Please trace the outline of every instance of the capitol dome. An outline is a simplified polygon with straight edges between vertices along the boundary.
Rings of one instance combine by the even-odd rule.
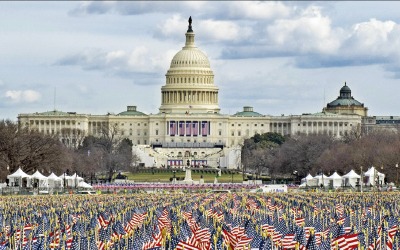
[[[175,55],[172,60],[170,66],[171,70],[173,68],[180,68],[184,67],[193,68],[193,67],[206,68],[210,69],[210,64],[208,58],[203,52],[196,48],[192,49],[185,49],[185,47]]]
[[[220,109],[218,105],[218,89],[214,84],[214,75],[211,69],[209,60],[206,54],[204,53],[195,46],[195,34],[192,28],[192,20],[190,17],[188,29],[185,35],[186,39],[185,46],[178,52],[175,55],[171,61],[170,67],[166,74],[166,84],[161,88],[162,96],[160,113],[219,113]]]

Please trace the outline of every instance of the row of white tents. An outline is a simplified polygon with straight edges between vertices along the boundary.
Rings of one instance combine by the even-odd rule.
[[[18,170],[11,174],[7,176],[9,182],[9,186],[14,186],[23,187],[26,182],[26,187],[32,187],[36,183],[38,188],[60,188],[64,186],[64,182],[66,187],[70,187],[91,188],[91,185],[85,182],[83,178],[79,176],[75,173],[75,174],[71,176],[67,175],[62,175],[58,176],[53,173],[46,177],[38,171],[31,175],[27,174],[20,167]]]
[[[353,170],[346,174],[341,176],[335,171],[331,176],[327,176],[323,174],[318,175],[314,177],[310,174],[301,180],[301,184],[300,187],[319,187],[322,185],[325,187],[331,187],[335,188],[342,187],[356,187],[356,185],[361,183],[365,186],[375,186],[376,184],[380,185],[384,184],[384,180],[385,176],[384,174],[379,172],[374,167],[370,167],[366,173],[362,173],[363,179]]]

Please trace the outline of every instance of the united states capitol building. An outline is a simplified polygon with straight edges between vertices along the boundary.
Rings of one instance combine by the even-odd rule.
[[[352,97],[350,88],[346,84],[341,88],[339,97],[326,105],[321,113],[284,116],[271,116],[258,113],[250,106],[243,107],[243,111],[230,115],[221,113],[218,96],[219,92],[218,86],[214,82],[214,74],[207,56],[195,45],[195,37],[190,18],[188,29],[185,34],[186,38],[185,46],[172,58],[170,67],[166,74],[165,85],[161,87],[161,105],[157,114],[146,114],[142,112],[135,106],[127,106],[126,111],[116,114],[93,115],[74,112],[62,112],[57,110],[39,113],[19,114],[18,121],[20,125],[45,134],[58,134],[63,143],[70,146],[77,146],[82,138],[89,135],[100,136],[113,128],[121,138],[129,138],[134,144],[134,153],[138,155],[145,166],[150,167],[170,166],[174,167],[191,166],[201,166],[218,167],[235,169],[240,167],[240,147],[245,139],[258,133],[275,132],[285,135],[312,134],[325,134],[337,137],[341,137],[352,131],[360,131],[373,129],[380,124],[385,126],[399,123],[400,119],[396,117],[368,117],[366,107]]]

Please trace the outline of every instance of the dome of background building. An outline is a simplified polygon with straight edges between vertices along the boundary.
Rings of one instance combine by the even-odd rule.
[[[127,106],[127,110],[120,113],[118,115],[135,116],[148,116],[144,113],[139,111],[137,111],[137,107],[135,106]]]
[[[339,97],[335,100],[331,102],[330,101],[324,109],[323,107],[323,112],[329,112],[339,114],[355,114],[363,116],[367,116],[367,110],[368,110],[364,105],[364,104],[356,100],[351,94],[351,89],[348,87],[346,81],[345,84],[340,90],[340,94]]]
[[[253,111],[253,107],[248,106],[244,106],[243,109],[243,111],[235,113],[233,116],[238,117],[260,117],[265,116],[257,112]]]

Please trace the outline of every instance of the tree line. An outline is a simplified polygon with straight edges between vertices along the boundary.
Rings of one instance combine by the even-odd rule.
[[[316,134],[306,135],[297,135],[289,137],[284,137],[276,133],[266,133],[261,135],[257,134],[255,136],[245,140],[242,149],[242,164],[245,171],[254,173],[259,176],[263,174],[269,175],[273,179],[279,177],[290,177],[299,180],[309,174],[315,175],[323,173],[326,175],[331,175],[336,171],[339,175],[343,175],[347,173],[352,169],[359,174],[367,171],[369,167],[373,166],[380,172],[385,174],[388,182],[398,182],[399,178],[400,149],[400,135],[397,131],[377,130],[361,136],[356,133],[349,133],[346,137],[338,138],[327,135]]]
[[[106,177],[110,180],[113,174],[118,170],[134,171],[137,162],[141,160],[138,157],[132,154],[132,142],[127,138],[121,137],[119,131],[118,127],[114,126],[103,128],[99,137],[89,136],[83,136],[79,142],[75,147],[63,144],[60,140],[58,134],[51,135],[47,135],[34,130],[19,127],[17,123],[9,120],[2,120],[0,123],[0,182],[6,181],[6,176],[20,168],[28,174],[32,174],[37,170],[43,174],[47,175],[53,172],[57,175],[66,174],[71,175],[75,173],[86,178],[87,180],[95,178],[95,173],[103,172]],[[62,131],[63,135],[68,132]]]

